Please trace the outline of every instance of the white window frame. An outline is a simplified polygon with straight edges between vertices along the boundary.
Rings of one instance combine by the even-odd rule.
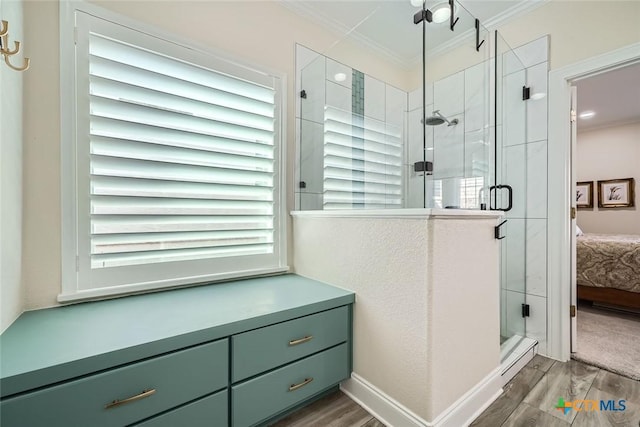
[[[110,297],[177,287],[203,284],[231,279],[283,273],[289,271],[287,264],[286,167],[286,75],[239,59],[151,26],[85,2],[65,2],[60,2],[60,109],[61,131],[61,183],[62,243],[61,247],[62,275],[61,293],[58,297],[58,302],[69,302]],[[213,60],[231,63],[235,66],[277,78],[280,83],[276,93],[276,113],[278,118],[274,148],[274,254],[278,260],[278,266],[245,270],[239,267],[230,272],[188,276],[177,279],[143,282],[121,286],[83,289],[79,281],[79,257],[78,210],[79,193],[76,158],[77,147],[76,128],[76,66],[75,62],[76,12],[85,13],[165,41],[200,55],[204,54]],[[231,264],[234,258],[229,258]]]

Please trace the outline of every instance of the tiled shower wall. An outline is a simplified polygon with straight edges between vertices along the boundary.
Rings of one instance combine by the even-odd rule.
[[[426,133],[426,161],[433,161],[433,174],[427,177],[425,189],[423,193],[423,174],[414,172],[413,164],[423,158],[422,111],[422,87],[409,93],[407,124],[408,146],[406,152],[406,207],[423,207],[423,194],[426,200],[426,207],[441,207],[452,206],[478,209],[480,204],[479,189],[475,188],[471,189],[467,200],[462,201],[460,187],[473,182],[487,184],[487,178],[490,171],[492,152],[489,128],[489,93],[490,63],[487,61],[459,72],[430,84],[426,84],[426,103],[425,114],[429,117],[436,109],[451,121],[457,119],[459,124],[452,126],[443,125],[425,127]]]
[[[548,57],[548,35],[513,50],[523,67],[515,67],[511,71],[505,61],[503,90],[517,96],[504,96],[514,101],[505,103],[504,108],[509,110],[509,114],[524,119],[501,122],[498,118],[498,135],[504,136],[501,142],[504,168],[503,183],[511,185],[514,190],[513,209],[505,214],[508,220],[506,227],[507,243],[503,245],[502,317],[502,332],[507,335],[524,329],[519,303],[526,301],[530,306],[530,316],[526,320],[526,335],[539,341],[539,353],[545,354],[547,342],[547,184],[547,133],[548,121],[547,117]],[[522,102],[517,101],[523,85],[529,87],[532,98]]]
[[[386,83],[298,45],[297,55],[313,55],[314,59],[300,71],[300,89],[305,91],[306,98],[300,100],[300,108],[297,112],[298,131],[300,147],[300,181],[305,182],[305,188],[296,188],[299,198],[298,210],[318,210],[323,209],[324,110],[327,106],[364,115],[365,120],[370,118],[404,130],[405,116],[407,109],[407,93]],[[360,100],[364,100],[363,106]]]

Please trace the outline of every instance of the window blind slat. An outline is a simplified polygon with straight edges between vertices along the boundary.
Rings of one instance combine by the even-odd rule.
[[[126,44],[92,33],[90,37],[90,55],[100,57],[145,70],[153,70],[157,73],[216,89],[220,89],[250,98],[272,103],[274,94],[273,89],[260,86],[254,83],[220,73],[160,54]]]
[[[148,216],[102,215],[92,221],[91,233],[96,234],[152,233],[162,232],[207,231],[230,230],[271,230],[273,226],[273,218],[269,216],[245,216],[241,217],[225,216],[171,216],[167,215],[159,216]]]
[[[92,136],[106,137],[115,139],[150,143],[171,146],[247,156],[268,158],[273,160],[273,147],[260,141],[251,141],[235,138],[228,138],[188,132],[179,130],[162,128],[141,124],[118,121],[106,118],[92,117],[90,123],[91,127],[90,131]]]
[[[273,131],[274,122],[273,118],[244,111],[223,107],[151,90],[137,87],[122,83],[91,77],[90,82],[90,94],[96,97],[108,99],[186,115],[262,130]]]
[[[247,186],[185,182],[110,177],[94,176],[91,181],[91,195],[108,196],[148,197],[169,198],[206,199],[220,200],[273,201],[273,190],[268,187]]]
[[[192,182],[269,187],[273,186],[273,174],[269,172],[241,171],[236,170],[197,166],[168,164],[150,161],[130,160],[99,156],[91,156],[91,174],[116,177],[152,179],[174,181]]]
[[[93,255],[91,259],[91,268],[119,267],[146,264],[187,261],[228,257],[240,257],[269,254],[273,252],[274,244],[254,244],[252,245],[230,246],[221,246],[213,248],[208,247],[204,248],[170,250],[146,252],[120,253],[113,254]]]
[[[134,197],[94,196],[91,202],[91,214],[96,215],[273,215],[273,203],[262,201],[237,201],[215,200],[165,199]]]
[[[161,250],[190,249],[204,247],[232,246],[273,243],[273,230],[225,230],[220,231],[179,232],[163,233],[121,234],[98,235],[93,238],[91,248],[92,254],[122,253]]]
[[[270,117],[274,117],[273,100],[263,101],[228,92],[223,89],[215,89],[207,86],[160,74],[152,70],[146,70],[92,55],[90,71],[92,76],[123,83],[181,97],[200,101],[211,104]]]
[[[224,154],[206,151],[187,149],[180,147],[174,147],[126,141],[108,140],[94,137],[91,142],[90,149],[92,155],[96,155],[122,159],[141,160],[185,165],[204,166],[214,168],[251,171],[273,173],[273,160],[267,159],[249,158],[231,154]]]
[[[237,138],[249,141],[259,141],[266,144],[273,144],[273,132],[234,124],[217,121],[150,107],[131,104],[124,102],[91,96],[91,115],[93,116],[113,119],[121,121],[153,126],[158,127],[227,138]]]

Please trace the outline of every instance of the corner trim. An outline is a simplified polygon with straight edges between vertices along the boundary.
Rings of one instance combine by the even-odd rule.
[[[344,393],[383,423],[395,427],[458,427],[468,425],[492,403],[499,397],[502,392],[501,368],[497,367],[470,390],[439,415],[431,422],[427,421],[373,385],[357,374],[352,373],[351,378],[341,383],[340,388]]]

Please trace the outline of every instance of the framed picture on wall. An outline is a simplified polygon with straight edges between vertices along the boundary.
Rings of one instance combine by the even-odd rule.
[[[598,182],[598,208],[611,208],[634,207],[634,200],[635,192],[634,187],[635,183],[633,178],[628,178],[624,179],[604,180]]]
[[[593,208],[594,204],[593,199],[593,180],[588,182],[578,182],[576,185],[576,206],[582,209]]]

